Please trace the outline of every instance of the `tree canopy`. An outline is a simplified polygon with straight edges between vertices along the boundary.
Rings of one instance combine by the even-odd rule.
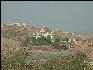
[[[50,45],[52,40],[50,36],[44,37],[45,36],[40,36],[42,37],[38,37],[36,40],[36,37],[31,37],[33,38],[26,37],[25,41],[23,41],[21,46],[26,46],[24,47],[31,46],[42,46],[46,45],[49,46]]]

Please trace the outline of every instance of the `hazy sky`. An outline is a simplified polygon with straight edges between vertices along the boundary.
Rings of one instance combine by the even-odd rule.
[[[57,28],[65,31],[72,32],[86,32],[90,31],[89,32],[93,31],[93,1],[71,1],[73,2],[69,1],[2,1],[1,4],[1,24],[11,24],[17,22],[23,22],[33,27],[40,27],[45,25],[46,26],[51,29],[53,29]]]

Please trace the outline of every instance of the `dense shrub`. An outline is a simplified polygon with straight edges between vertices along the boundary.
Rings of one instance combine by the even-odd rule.
[[[1,61],[1,69],[5,70],[9,69],[7,70],[26,70],[26,68],[30,68],[27,70],[93,70],[93,68],[90,66],[89,66],[87,62],[83,62],[86,61],[86,57],[87,59],[86,55],[81,52],[78,53],[74,55],[70,54],[72,55],[64,56],[60,55],[56,56],[51,56],[47,58],[43,59],[46,61],[41,61],[37,60],[39,61],[34,61],[34,59],[32,60],[33,61],[27,64],[25,61],[25,60],[27,57],[28,55],[29,57],[28,53],[24,52],[17,52],[16,54],[10,57],[2,58]]]
[[[64,49],[62,50],[67,50],[69,48],[65,45],[62,45],[57,44],[53,45],[54,47],[54,49],[60,50]]]

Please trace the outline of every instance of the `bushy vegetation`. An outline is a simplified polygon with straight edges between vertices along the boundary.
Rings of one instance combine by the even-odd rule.
[[[48,47],[51,43],[51,41],[52,41],[50,36],[44,37],[45,36],[40,36],[42,37],[38,37],[36,40],[36,37],[31,37],[33,38],[27,37],[26,37],[25,41],[22,42],[21,46],[26,46],[24,47],[31,46],[42,46],[47,45]]]
[[[46,37],[42,36],[40,37],[37,38],[37,39],[34,37],[32,37],[32,45],[40,46],[45,45],[50,45],[52,40],[51,41],[51,37],[49,36]]]
[[[7,52],[8,56],[3,56],[2,54],[1,61],[1,69],[4,70],[18,70],[23,69],[23,65],[25,64],[25,60],[26,58],[29,54],[29,53],[21,51],[19,52],[17,52],[13,54],[8,54]]]
[[[67,37],[63,37],[55,36],[55,42],[58,42],[63,41],[68,42],[69,40],[69,38]]]
[[[25,60],[27,57],[28,55],[29,57],[28,53],[24,52],[18,52],[20,53],[16,53],[15,55],[8,57],[2,57],[1,62],[1,69],[4,70],[26,70],[28,67],[29,69],[28,70],[93,70],[93,68],[89,65],[88,64],[86,61],[87,58],[86,55],[81,52],[78,53],[74,55],[70,54],[72,55],[64,56],[61,55],[57,56],[53,56],[43,59],[46,61],[41,61],[37,60],[39,61],[34,61],[34,58],[32,61],[34,62],[31,62],[27,64],[25,61]]]
[[[86,55],[80,52],[81,53],[77,53],[77,54],[73,56],[73,55],[66,56],[64,57],[62,56],[52,57],[46,61],[46,63],[42,65],[41,69],[43,70],[44,67],[44,70],[91,70],[93,69],[89,66],[88,65],[86,62],[84,62],[86,59]]]
[[[30,46],[31,44],[30,45],[30,40],[31,38],[30,37],[26,37],[25,39],[26,40],[22,42],[21,46],[26,47],[26,46]]]
[[[54,49],[61,50],[64,49],[62,50],[67,50],[69,48],[65,45],[62,45],[57,44],[53,45]]]

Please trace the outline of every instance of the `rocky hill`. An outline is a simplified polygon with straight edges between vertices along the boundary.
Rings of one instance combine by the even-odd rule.
[[[1,36],[5,38],[10,39],[21,42],[27,37],[32,37],[33,33],[37,33],[40,32],[40,31],[42,28],[45,29],[45,32],[52,32],[53,31],[53,37],[55,35],[60,36],[64,34],[63,31],[55,29],[55,30],[50,30],[45,26],[40,27],[40,28],[36,28],[29,26],[25,24],[19,23],[14,24],[16,23],[12,24],[7,24],[1,25]]]
[[[63,32],[63,31],[57,29],[51,30],[50,30],[45,26],[43,26],[39,28],[35,28],[27,25],[23,23],[15,23],[13,24],[7,24],[1,25],[1,33],[2,43],[1,41],[2,45],[3,46],[7,45],[8,47],[8,44],[6,43],[11,42],[9,43],[14,44],[14,42],[16,43],[15,45],[16,46],[17,45],[18,46],[21,42],[25,40],[26,37],[32,37],[33,33],[37,33],[41,31],[40,30],[43,28],[46,32],[52,32],[53,34],[53,38],[54,40],[55,36],[62,37],[69,37],[70,39],[70,37],[74,38],[72,37],[80,39],[79,38],[81,37],[73,36],[72,33],[67,32]],[[14,41],[13,43],[12,40]],[[20,42],[18,43],[17,43],[16,42]]]
[[[11,39],[6,39],[8,38],[1,37],[1,46],[3,49],[7,49],[18,48],[19,47],[21,42],[16,41]]]
[[[39,28],[35,28],[27,25],[23,23],[16,23],[12,24],[7,24],[1,25],[1,44],[3,48],[9,48],[13,47],[11,48],[15,47],[19,47],[22,42],[27,38],[25,37],[32,37],[33,33],[37,33],[41,31],[39,30],[43,29],[41,28],[45,29],[46,32],[51,32],[51,30],[50,30],[45,26],[43,26]]]
[[[27,26],[19,26],[15,24],[10,25],[8,24],[9,25],[5,24],[1,27],[1,36],[6,38],[9,39],[15,40],[20,42],[26,38],[24,37],[28,37],[26,36],[31,37],[33,32],[36,32],[34,33],[39,32],[40,28],[35,28],[25,25]]]

